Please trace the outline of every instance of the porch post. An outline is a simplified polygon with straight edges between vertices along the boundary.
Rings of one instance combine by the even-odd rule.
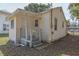
[[[26,42],[26,46],[27,44],[28,34],[28,19],[26,17],[27,20],[25,20],[25,30]]]
[[[39,28],[39,40],[41,43],[41,30]]]
[[[30,42],[29,46],[32,47],[32,36],[31,27],[30,29]]]
[[[29,25],[30,35],[30,39],[29,46],[32,47],[32,29],[31,31],[32,27],[31,29],[31,22],[29,18]]]

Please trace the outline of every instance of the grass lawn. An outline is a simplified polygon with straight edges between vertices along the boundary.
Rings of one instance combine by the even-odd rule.
[[[8,44],[6,43],[10,40],[9,39],[8,37],[0,37],[0,45],[3,45]]]
[[[2,45],[6,45],[9,40],[8,35],[4,34],[6,35],[1,34],[3,35],[0,35],[0,47]],[[0,49],[0,56],[4,55]]]

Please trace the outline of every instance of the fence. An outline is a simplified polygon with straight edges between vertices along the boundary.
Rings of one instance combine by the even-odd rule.
[[[79,27],[67,27],[67,30],[68,34],[73,35],[79,35]]]

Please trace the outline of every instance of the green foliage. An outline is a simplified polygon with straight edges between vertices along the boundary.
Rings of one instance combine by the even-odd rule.
[[[75,18],[79,19],[79,3],[71,3],[68,8],[72,16],[77,17]]]
[[[69,22],[70,19],[64,21],[67,23],[65,24],[70,25],[70,20]]]
[[[35,12],[41,12],[47,10],[49,8],[51,8],[49,7],[53,5],[51,4],[47,3],[49,4],[45,4],[39,3],[41,4],[35,3],[31,3],[23,8],[26,9],[24,10]]]

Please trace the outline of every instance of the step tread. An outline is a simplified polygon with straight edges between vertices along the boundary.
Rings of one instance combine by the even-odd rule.
[[[40,41],[34,41],[31,43],[40,43]]]
[[[37,44],[33,44],[33,47],[37,47],[43,44],[44,43],[41,43]]]

